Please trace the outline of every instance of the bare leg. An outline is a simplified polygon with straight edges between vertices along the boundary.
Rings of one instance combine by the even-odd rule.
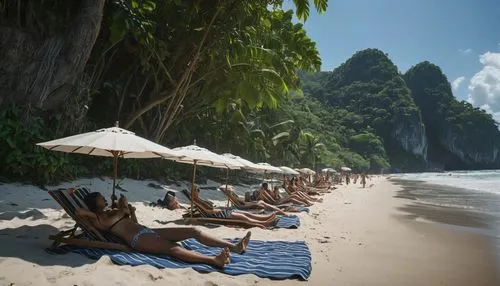
[[[269,226],[273,224],[275,219],[276,218],[269,218],[268,220],[264,221],[256,220],[246,216],[245,214],[236,212],[233,212],[231,216],[231,218],[238,219],[242,221],[258,224],[266,226]]]
[[[234,252],[240,253],[245,250],[251,235],[251,232],[248,232],[245,237],[241,239],[238,243],[234,244],[229,242],[225,240],[220,239],[200,230],[196,228],[190,227],[182,227],[184,228],[176,227],[171,228],[164,228],[154,229],[161,237],[161,238],[166,240],[175,242],[184,240],[189,238],[193,238],[197,240],[203,244],[207,246],[216,247],[227,248]],[[244,247],[241,247],[243,243]]]
[[[296,198],[290,197],[289,197],[282,199],[279,203],[283,204],[284,203],[292,203],[301,205],[310,206],[313,204],[309,202],[308,201]]]
[[[265,201],[259,201],[256,203],[264,209],[273,210],[283,215],[287,215],[284,211],[275,206],[273,206],[264,202]]]
[[[154,235],[142,235],[135,248],[138,251],[156,254],[165,254],[189,263],[206,263],[218,267],[222,267],[225,265],[230,263],[230,253],[227,247],[219,254],[216,256],[207,256],[193,251],[187,250],[173,242],[167,240],[163,240]]]
[[[276,217],[276,213],[272,213],[268,215],[263,215],[255,214],[248,212],[241,211],[237,211],[237,213],[239,213],[245,215],[245,216],[254,220],[261,221],[268,221],[269,219],[273,219]]]

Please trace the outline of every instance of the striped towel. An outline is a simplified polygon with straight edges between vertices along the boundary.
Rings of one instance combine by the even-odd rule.
[[[231,263],[222,269],[218,269],[206,264],[191,264],[166,256],[161,256],[139,253],[132,253],[113,250],[80,247],[65,245],[59,248],[64,252],[73,252],[82,254],[92,259],[98,259],[104,255],[108,255],[113,262],[119,265],[130,265],[135,266],[148,264],[160,268],[186,268],[190,267],[199,272],[206,273],[217,271],[231,275],[254,274],[262,278],[279,279],[294,279],[307,280],[310,275],[312,269],[311,262],[311,254],[307,245],[302,241],[291,242],[287,241],[265,241],[251,240],[248,246],[246,253],[242,255],[232,253],[231,259]],[[221,248],[208,247],[193,239],[182,241],[181,243],[186,249],[193,250],[206,255],[215,255],[221,252]]]
[[[284,228],[295,229],[299,227],[300,225],[300,220],[298,216],[294,215],[290,215],[288,216],[278,216],[278,219],[276,225],[272,226],[275,228]]]

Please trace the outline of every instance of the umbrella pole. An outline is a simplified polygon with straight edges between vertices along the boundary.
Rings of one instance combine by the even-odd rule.
[[[229,168],[227,168],[226,171],[226,182],[225,186],[226,190],[228,188],[229,176]],[[230,200],[228,196],[227,207],[231,206],[230,205]]]
[[[197,162],[195,159],[193,168],[192,181],[191,196],[192,196],[193,191],[195,188],[195,182],[196,174]],[[191,209],[190,214],[191,212],[191,219],[193,216],[193,198],[191,197]]]
[[[115,190],[117,174],[118,162],[118,152],[113,152],[114,161],[113,164],[113,179],[112,194],[111,198],[112,204],[111,202],[111,207],[114,208],[116,207],[116,199]]]

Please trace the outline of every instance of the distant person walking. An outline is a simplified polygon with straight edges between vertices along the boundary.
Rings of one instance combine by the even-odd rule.
[[[346,184],[349,185],[350,183],[350,177],[349,173],[346,173]]]
[[[363,188],[365,188],[366,182],[366,174],[363,172],[361,175],[361,183],[363,186]]]

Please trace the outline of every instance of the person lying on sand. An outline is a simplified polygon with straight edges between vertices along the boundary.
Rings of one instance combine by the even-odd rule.
[[[92,226],[99,230],[109,232],[117,236],[127,242],[131,248],[140,252],[144,252],[154,254],[164,254],[191,263],[205,263],[218,267],[222,267],[230,262],[230,252],[240,253],[244,253],[250,240],[251,232],[250,232],[236,244],[213,237],[195,228],[186,227],[184,228],[163,228],[151,229],[138,223],[135,214],[135,209],[128,204],[127,199],[123,196],[118,200],[118,209],[106,210],[107,203],[104,197],[98,191],[87,195],[84,200],[89,210],[83,209],[78,209],[76,215],[90,222]],[[193,238],[205,245],[213,247],[220,247],[224,249],[217,256],[208,256],[192,251],[183,248],[178,242],[189,238]]]
[[[163,200],[159,199],[158,198],[157,204],[160,206],[165,207],[169,210],[174,210],[178,209],[183,208],[180,204],[176,197],[175,192],[171,191],[168,191]]]
[[[199,189],[194,187],[191,193],[191,200],[198,203],[197,204],[201,209],[212,218],[225,218],[234,219],[253,224],[256,224],[263,228],[275,225],[277,217],[275,212],[265,215],[254,214],[249,212],[242,211],[234,208],[229,208],[223,209],[221,208],[211,207],[199,199]]]

